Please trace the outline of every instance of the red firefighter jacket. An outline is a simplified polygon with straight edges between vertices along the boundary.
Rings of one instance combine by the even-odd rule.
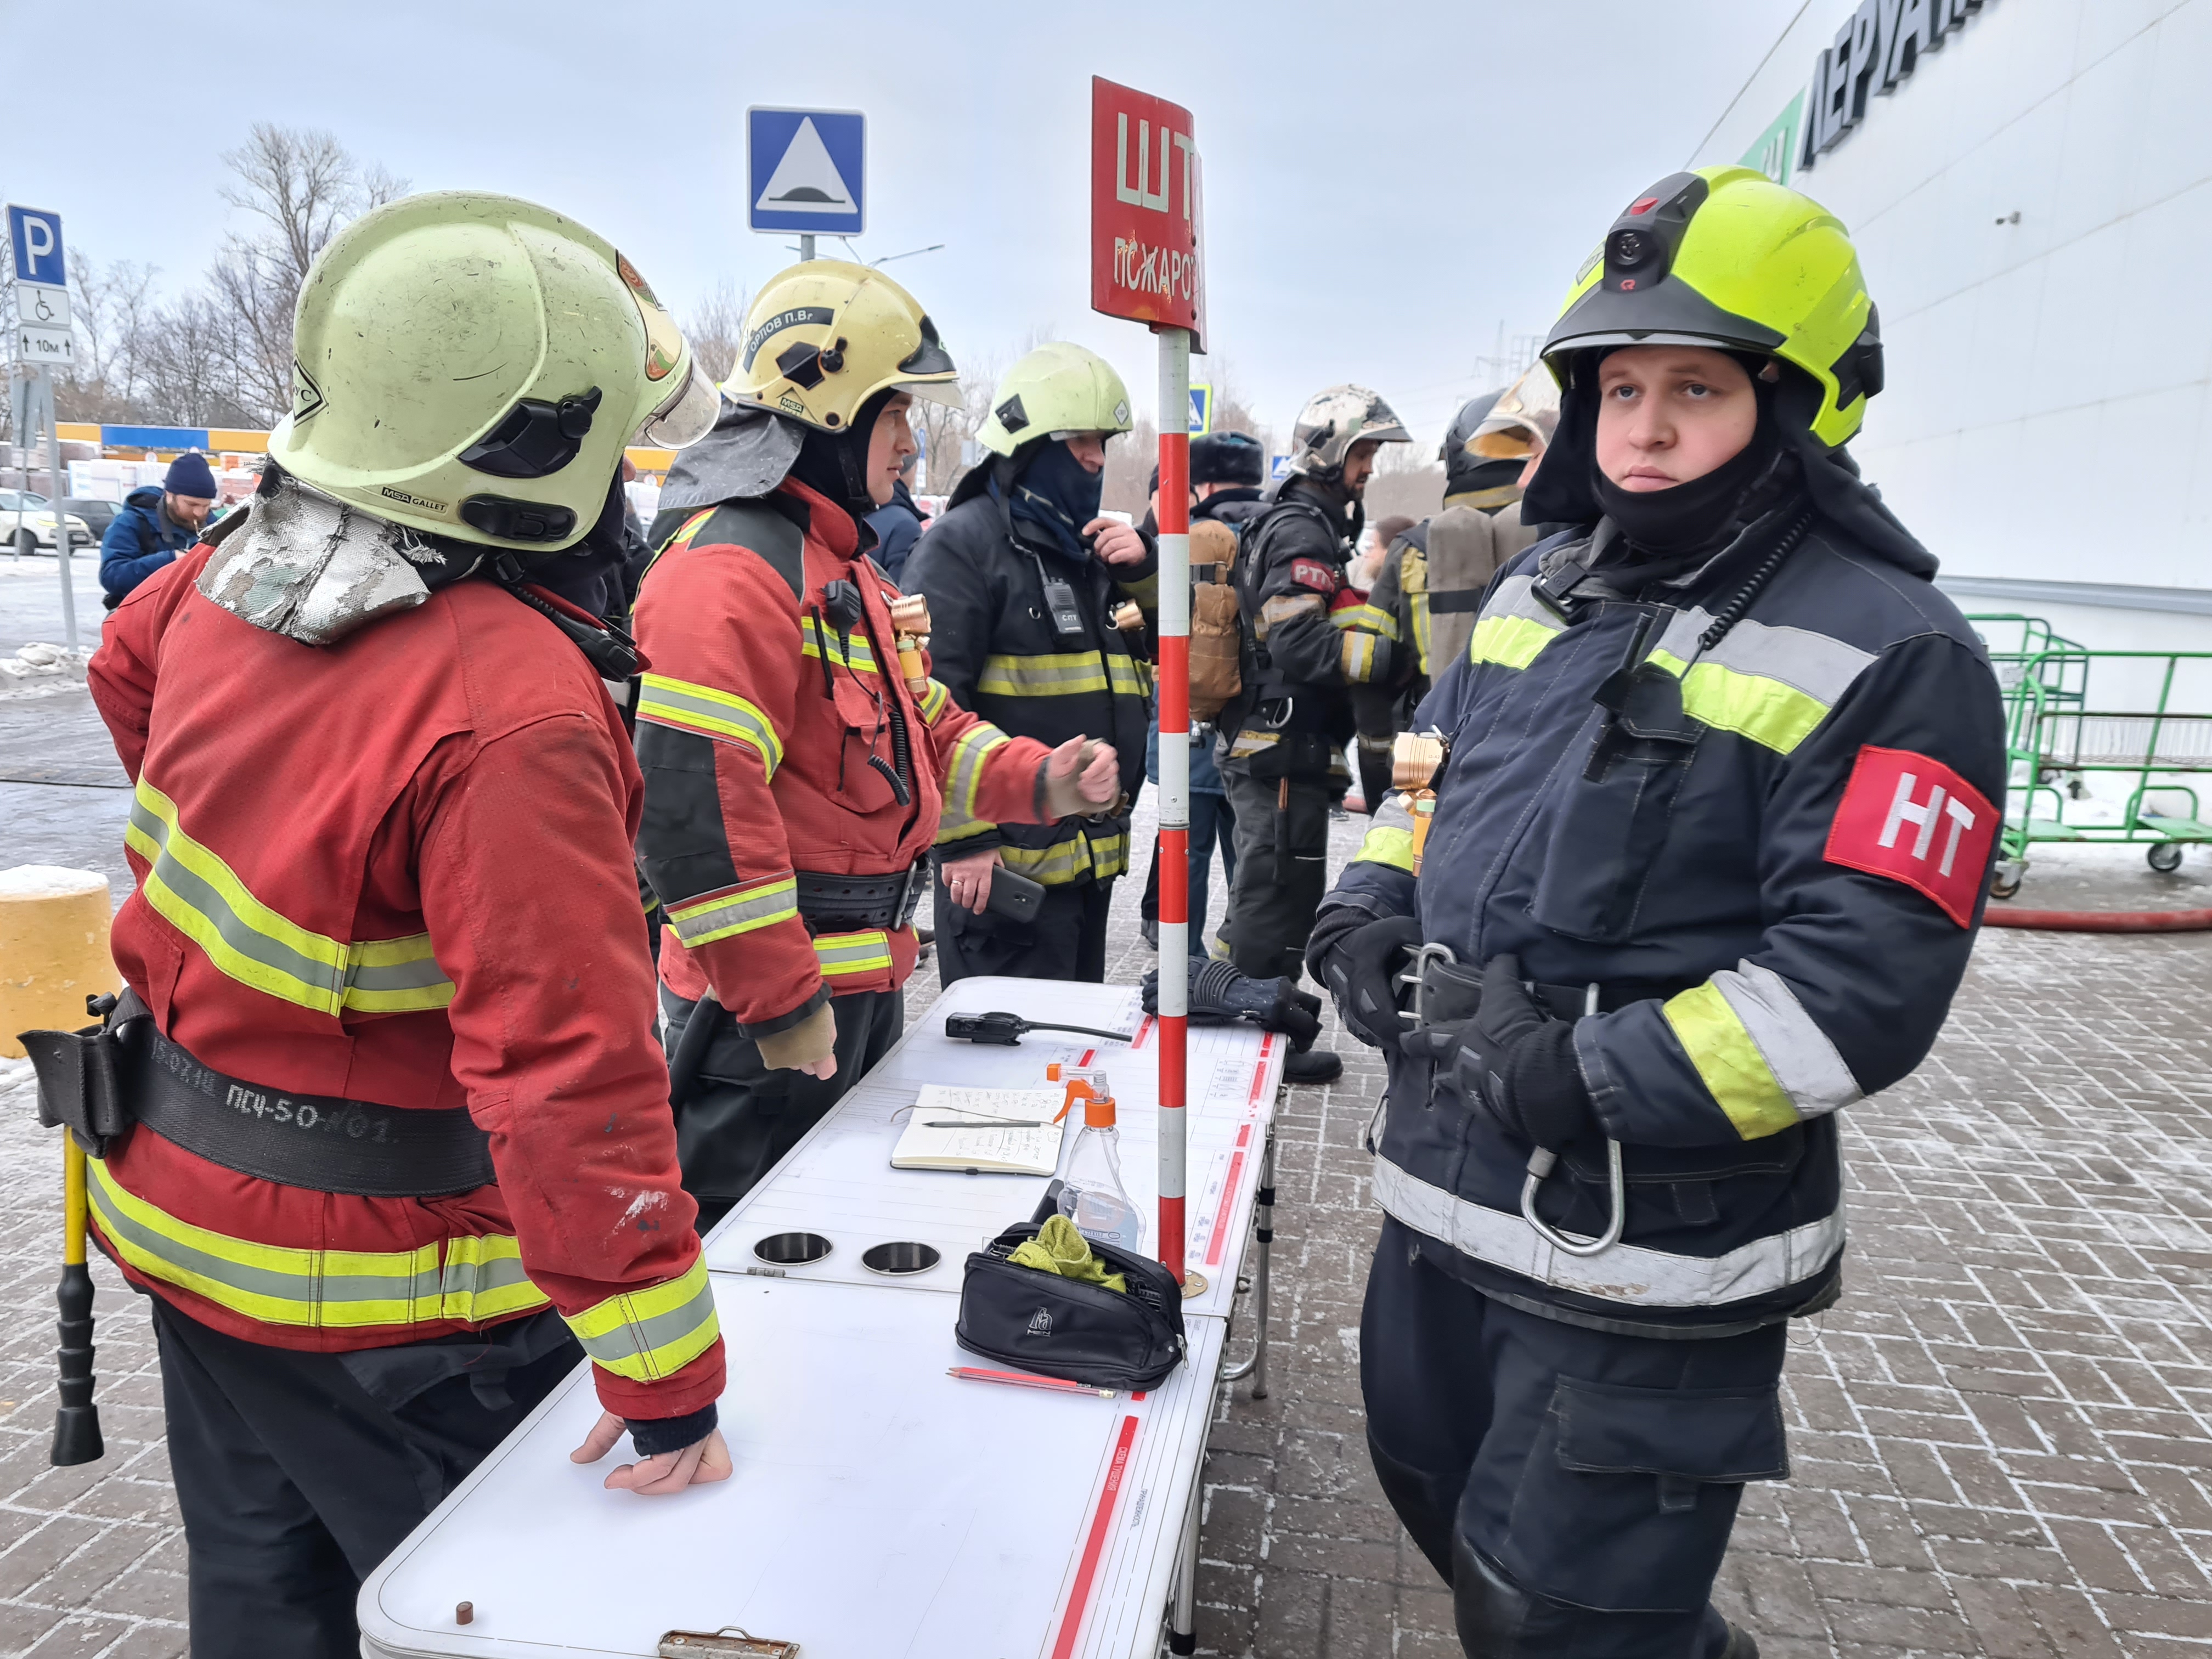
[[[765,499],[701,509],[682,522],[643,581],[635,617],[638,642],[653,661],[640,693],[638,749],[646,775],[647,807],[639,846],[646,875],[670,917],[659,971],[672,992],[695,1001],[709,988],[750,1035],[795,1025],[829,996],[896,988],[911,975],[918,946],[912,927],[816,928],[800,913],[799,875],[887,876],[908,871],[927,856],[944,811],[1022,823],[1038,820],[1044,744],[1009,736],[957,705],[935,681],[917,698],[901,673],[888,607],[899,592],[859,550],[851,515],[794,479]],[[858,587],[863,611],[848,633],[841,634],[823,589],[842,580]],[[908,804],[901,805],[889,776],[900,771],[900,724],[906,731]]]
[[[126,842],[138,886],[114,922],[114,956],[165,1034],[205,1065],[267,1091],[341,1097],[404,1108],[465,1108],[487,1134],[498,1184],[440,1200],[373,1199],[312,1191],[234,1173],[139,1127],[91,1170],[91,1213],[104,1248],[132,1281],[215,1328],[279,1347],[331,1351],[392,1346],[557,1308],[593,1358],[600,1399],[625,1419],[686,1416],[720,1395],[725,1357],[677,1154],[629,854],[642,787],[617,714],[583,656],[541,616],[486,581],[463,581],[328,647],[311,647],[250,625],[198,592],[204,545],[141,586],[117,610],[89,669],[90,687],[135,787]]]

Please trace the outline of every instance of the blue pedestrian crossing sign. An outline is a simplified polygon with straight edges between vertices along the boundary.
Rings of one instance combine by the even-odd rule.
[[[1190,406],[1188,432],[1190,436],[1204,435],[1211,431],[1211,417],[1214,389],[1208,383],[1190,383],[1188,387]]]
[[[1279,483],[1288,477],[1290,457],[1285,453],[1277,453],[1271,456],[1269,471],[1270,483]]]
[[[865,222],[865,117],[861,112],[753,106],[747,112],[750,228],[757,232],[853,235],[863,231]]]

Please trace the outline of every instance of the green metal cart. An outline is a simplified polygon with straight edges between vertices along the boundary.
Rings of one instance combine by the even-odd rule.
[[[1969,617],[1992,625],[1991,657],[2006,694],[2008,775],[2001,857],[1992,878],[1992,895],[2008,898],[2020,886],[2033,842],[2146,842],[2148,866],[2162,873],[2178,870],[2186,845],[2212,842],[2212,823],[2204,818],[2194,778],[2212,770],[2212,652],[2091,651],[2057,636],[2036,618]],[[2124,780],[2128,793],[2117,811],[2087,787],[2092,774]]]

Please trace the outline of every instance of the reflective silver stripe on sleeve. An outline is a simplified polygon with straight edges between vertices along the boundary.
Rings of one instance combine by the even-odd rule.
[[[1376,811],[1370,820],[1370,829],[1392,829],[1410,832],[1415,826],[1415,817],[1410,805],[1410,796],[1402,793],[1396,793],[1389,796],[1379,811]]]
[[[1699,638],[1716,619],[1701,606],[1674,613],[1653,650],[1685,663],[1699,661],[1789,685],[1832,708],[1865,669],[1877,659],[1875,654],[1817,631],[1791,626],[1771,626],[1747,618],[1737,621],[1713,649],[1701,653]]]
[[[1863,1092],[1833,1043],[1798,1001],[1787,982],[1770,969],[1743,960],[1735,970],[1717,971],[1710,978],[1757,1046],[1773,1076],[1803,1118],[1826,1115],[1863,1098]]]
[[[1842,1208],[1797,1228],[1748,1243],[1715,1258],[1688,1256],[1623,1243],[1588,1259],[1569,1256],[1545,1243],[1520,1215],[1493,1211],[1424,1182],[1378,1155],[1372,1166],[1373,1189],[1379,1206],[1401,1223],[1477,1259],[1546,1285],[1625,1305],[1655,1308],[1711,1308],[1779,1291],[1822,1271],[1841,1249],[1845,1238]]]

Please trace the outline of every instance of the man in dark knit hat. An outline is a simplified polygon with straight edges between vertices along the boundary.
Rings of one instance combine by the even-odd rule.
[[[111,521],[102,538],[100,577],[111,610],[138,586],[193,544],[206,523],[218,490],[205,456],[189,451],[173,460],[161,487],[144,486],[127,495],[123,510]]]

